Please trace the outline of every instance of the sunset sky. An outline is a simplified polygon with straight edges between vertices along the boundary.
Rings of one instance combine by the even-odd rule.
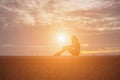
[[[81,50],[85,53],[103,53],[107,52],[111,53],[116,52],[120,53],[120,0],[0,0],[0,55],[43,55],[47,56],[52,55],[56,52],[60,50],[61,50],[61,46],[62,46],[57,40],[58,35],[62,33],[62,34],[67,36],[67,41],[69,45],[70,42],[70,36],[75,35],[78,37],[81,44]]]

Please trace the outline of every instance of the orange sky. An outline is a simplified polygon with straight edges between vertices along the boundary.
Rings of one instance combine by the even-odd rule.
[[[81,46],[82,51],[86,52],[86,53],[90,52],[96,53],[100,52],[103,53],[107,51],[109,53],[118,51],[119,53],[120,47],[120,42],[119,44],[120,39],[119,35],[120,35],[120,5],[120,1],[114,0],[14,0],[10,1],[6,0],[1,0],[0,3],[0,51],[0,55],[51,55],[56,52],[60,50],[62,46],[61,46],[60,42],[57,41],[58,36],[62,33],[64,35],[68,34],[67,35],[67,41],[66,39],[67,44],[70,44],[70,39],[71,35],[76,35],[79,39]]]

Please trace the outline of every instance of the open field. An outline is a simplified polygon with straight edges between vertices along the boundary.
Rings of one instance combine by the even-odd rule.
[[[89,56],[71,57],[29,57],[14,57],[16,56],[7,57],[1,56],[0,59],[0,80],[120,80],[120,56]]]

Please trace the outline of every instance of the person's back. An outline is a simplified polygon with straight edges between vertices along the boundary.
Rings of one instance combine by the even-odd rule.
[[[72,53],[71,51],[72,56],[79,56],[80,52],[80,44],[78,38],[75,36],[73,36],[72,39]]]

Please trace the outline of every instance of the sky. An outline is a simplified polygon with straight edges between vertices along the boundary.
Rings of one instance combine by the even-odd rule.
[[[116,52],[120,52],[120,42],[119,44],[120,38],[120,1],[118,0],[0,0],[0,55],[34,55],[47,56],[52,55],[61,49],[60,44],[57,43],[56,39],[56,35],[59,33],[65,33],[69,35],[69,36],[74,35],[78,37],[81,44],[81,50],[85,53],[102,53],[109,52],[111,53]]]

